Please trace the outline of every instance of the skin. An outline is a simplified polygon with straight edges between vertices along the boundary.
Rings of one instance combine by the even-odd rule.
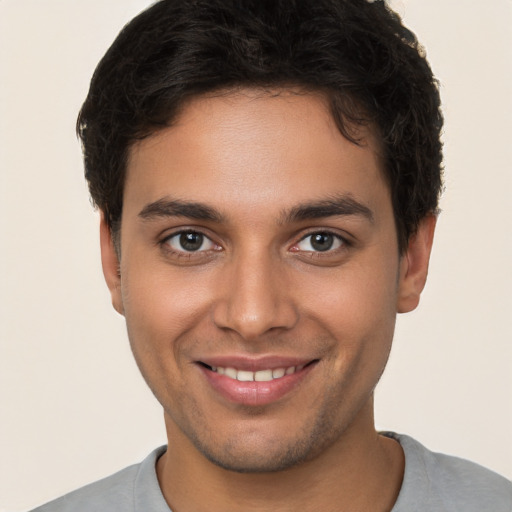
[[[276,95],[254,90],[241,90],[222,95],[196,98],[186,105],[174,125],[138,143],[131,150],[125,187],[120,250],[115,250],[108,226],[102,220],[101,237],[103,268],[116,310],[125,316],[132,350],[143,375],[163,407],[170,448],[157,464],[157,474],[164,495],[174,512],[252,510],[390,511],[398,494],[403,474],[403,452],[397,443],[376,434],[373,417],[373,391],[387,363],[397,313],[415,309],[425,282],[435,223],[434,215],[424,218],[403,255],[399,254],[389,190],[385,182],[376,139],[370,130],[361,130],[362,144],[357,146],[340,135],[320,95],[281,91]],[[201,362],[225,356],[256,361],[268,356],[312,362],[290,390],[267,403],[231,400],[213,387]],[[180,244],[180,233],[194,231],[207,237],[198,251],[186,251]],[[343,207],[315,217],[293,215],[311,205],[341,203]],[[312,234],[334,234],[332,249],[320,251],[310,243]],[[212,218],[200,218],[196,210],[182,207],[191,203],[208,208]]]

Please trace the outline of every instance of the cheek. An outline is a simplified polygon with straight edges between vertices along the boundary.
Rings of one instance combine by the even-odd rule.
[[[334,382],[341,377],[346,389],[360,389],[370,392],[376,384],[385,367],[391,347],[394,332],[396,315],[396,299],[397,289],[395,260],[391,258],[387,261],[383,257],[372,260],[375,264],[364,263],[344,266],[335,275],[325,276],[319,284],[316,294],[309,293],[313,298],[310,304],[309,315],[329,333],[329,338],[335,341],[336,346],[333,351],[333,370],[335,377]],[[348,382],[357,382],[357,385],[348,386]]]
[[[186,356],[190,352],[192,336],[188,335],[198,324],[203,308],[204,295],[187,285],[187,281],[171,277],[167,269],[147,268],[131,259],[122,270],[121,288],[128,335],[132,351],[140,371],[151,390],[166,410],[179,409],[181,401],[187,396],[185,383],[190,367],[190,358]]]
[[[208,299],[203,287],[191,286],[191,280],[174,275],[166,268],[160,269],[156,266],[147,266],[133,259],[126,262],[121,271],[122,278],[121,287],[127,329],[131,347],[138,366],[149,386],[160,401],[165,404],[170,396],[179,397],[179,390],[183,385],[183,378],[188,369],[190,359],[187,355],[191,348],[194,336],[190,334],[201,322],[205,315]],[[199,280],[193,279],[194,284]]]
[[[166,265],[147,268],[134,262],[127,262],[126,271],[122,270],[122,278],[121,285],[123,302],[127,323],[137,328],[149,332],[153,330],[158,339],[159,335],[174,337],[180,332],[186,331],[198,323],[206,308],[209,300],[209,288],[208,280],[196,275],[190,275],[185,272],[172,272]]]
[[[396,270],[391,271],[383,266],[353,265],[340,268],[335,275],[329,274],[318,277],[308,290],[303,289],[303,293],[309,296],[309,306],[316,316],[336,329],[336,325],[343,329],[345,335],[362,333],[366,330],[376,329],[378,325],[390,323],[394,325],[396,314],[397,286]]]

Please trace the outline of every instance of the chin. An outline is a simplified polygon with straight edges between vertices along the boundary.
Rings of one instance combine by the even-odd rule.
[[[203,455],[212,463],[228,471],[245,474],[271,473],[283,471],[298,465],[307,460],[307,456],[299,450],[293,448],[281,453],[257,453],[231,454],[227,452],[220,454],[202,451]]]
[[[279,437],[272,439],[263,439],[259,436],[255,438],[247,435],[235,436],[218,443],[213,446],[204,444],[204,438],[200,441],[193,439],[196,448],[204,457],[217,466],[229,471],[240,473],[270,473],[283,471],[295,467],[315,458],[329,445],[336,439],[336,432],[327,432],[323,429],[314,429],[310,432],[305,432],[293,439]]]

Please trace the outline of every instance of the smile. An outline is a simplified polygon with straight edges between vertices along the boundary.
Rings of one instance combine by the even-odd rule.
[[[220,357],[218,361],[209,361],[208,363],[197,361],[198,365],[211,388],[219,395],[229,402],[247,406],[259,406],[271,404],[280,400],[299,387],[303,382],[308,380],[308,375],[317,365],[318,359],[306,361],[286,361],[280,358],[267,358],[267,361],[250,362],[234,358],[225,358],[222,362]]]
[[[253,381],[258,382],[267,382],[282,378],[286,375],[291,375],[303,369],[305,365],[300,365],[298,366],[294,366],[272,369],[266,369],[253,372],[253,371],[240,370],[230,367],[210,367],[212,371],[231,379],[243,382],[249,382]]]

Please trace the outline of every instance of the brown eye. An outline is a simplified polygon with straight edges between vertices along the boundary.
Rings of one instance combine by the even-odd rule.
[[[313,252],[324,252],[341,247],[344,242],[340,237],[328,232],[319,232],[308,235],[297,244],[298,249],[302,251]]]
[[[332,248],[334,242],[334,238],[331,234],[323,233],[319,233],[311,236],[311,245],[315,250],[320,251],[324,251],[328,250]]]
[[[206,251],[214,248],[215,246],[211,240],[201,233],[192,231],[183,231],[185,232],[178,233],[168,238],[165,242],[174,250],[180,252],[193,252]]]
[[[203,240],[204,238],[202,234],[196,233],[182,233],[179,238],[179,243],[182,248],[187,251],[196,251],[200,249],[203,244]]]

